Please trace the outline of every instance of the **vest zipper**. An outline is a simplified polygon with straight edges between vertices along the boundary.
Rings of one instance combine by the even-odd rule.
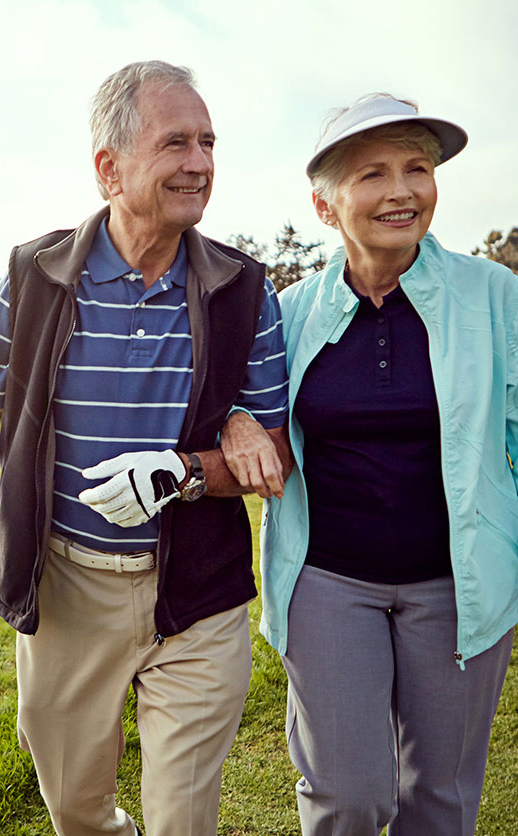
[[[241,264],[241,269],[232,279],[224,284],[217,287],[210,293],[203,296],[202,303],[203,352],[200,372],[195,381],[195,388],[191,393],[192,402],[193,408],[188,408],[188,421],[182,429],[180,435],[178,447],[181,451],[184,439],[188,438],[192,429],[199,399],[201,393],[205,382],[208,366],[208,343],[210,336],[210,323],[207,315],[208,307],[212,299],[220,290],[225,289],[232,285],[239,277],[244,268],[244,264]]]
[[[241,274],[245,266],[241,263],[241,269],[231,280],[216,288],[210,293],[204,295],[202,299],[202,306],[203,350],[200,374],[197,377],[195,385],[192,390],[184,423],[179,436],[178,449],[182,450],[185,440],[189,438],[197,412],[197,408],[207,373],[208,365],[208,342],[210,334],[209,323],[207,313],[209,304],[216,293],[234,283]],[[156,614],[162,586],[165,561],[159,559],[162,553],[161,543],[162,539],[162,526],[160,523],[157,547],[157,564],[158,568],[157,589],[157,602],[155,606],[155,626],[157,630],[154,638],[160,647],[161,643],[157,638],[157,636],[164,641],[159,628]],[[173,508],[170,513],[173,515]]]
[[[38,534],[39,542],[38,544],[39,552],[35,565],[33,576],[33,583],[37,582],[44,563],[46,553],[43,549],[43,543],[39,536],[45,532],[38,532],[38,522],[41,505],[41,492],[43,486],[43,494],[46,495],[46,484],[44,478],[42,487],[41,482],[41,478],[42,468],[40,467],[42,440],[48,423],[50,414],[53,406],[53,401],[59,365],[64,354],[68,346],[76,326],[75,297],[74,292],[67,287],[64,287],[71,300],[73,307],[73,314],[70,328],[58,356],[53,373],[52,381],[50,389],[47,408],[42,425],[35,458],[36,509],[35,516],[36,530]],[[52,281],[39,267],[38,268],[48,280]]]

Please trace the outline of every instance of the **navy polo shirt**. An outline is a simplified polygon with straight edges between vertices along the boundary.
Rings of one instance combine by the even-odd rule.
[[[358,295],[360,304],[352,321],[337,344],[327,343],[307,369],[296,400],[295,412],[304,432],[304,470],[309,496],[310,536],[307,564],[364,581],[398,584],[416,582],[450,574],[449,524],[441,471],[439,416],[429,357],[427,329],[399,286],[383,297],[383,305],[378,309],[369,298]]]

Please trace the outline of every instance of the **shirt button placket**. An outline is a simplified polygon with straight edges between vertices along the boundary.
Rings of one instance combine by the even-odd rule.
[[[377,368],[376,375],[377,381],[381,383],[390,383],[390,362],[388,329],[386,315],[380,314],[377,321],[377,338],[376,361]]]
[[[130,342],[133,350],[136,350],[139,354],[144,348],[142,341],[146,335],[145,320],[146,302],[141,299],[135,302],[133,309],[131,321],[131,331],[132,337]]]

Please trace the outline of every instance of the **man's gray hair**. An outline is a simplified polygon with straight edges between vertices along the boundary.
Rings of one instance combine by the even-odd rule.
[[[138,109],[138,94],[144,85],[148,83],[158,84],[162,89],[175,84],[183,84],[195,89],[196,81],[193,72],[187,67],[175,66],[163,61],[134,62],[112,74],[105,80],[92,100],[90,108],[90,125],[92,140],[92,153],[93,159],[100,148],[110,148],[127,154],[132,151],[141,129],[141,121]],[[96,171],[97,185],[103,198],[107,200],[109,196]]]

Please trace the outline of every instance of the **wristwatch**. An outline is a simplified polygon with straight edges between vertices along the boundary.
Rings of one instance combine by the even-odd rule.
[[[180,499],[183,501],[191,502],[196,500],[207,492],[206,479],[200,458],[195,454],[186,454],[191,467],[191,477],[180,492]]]

